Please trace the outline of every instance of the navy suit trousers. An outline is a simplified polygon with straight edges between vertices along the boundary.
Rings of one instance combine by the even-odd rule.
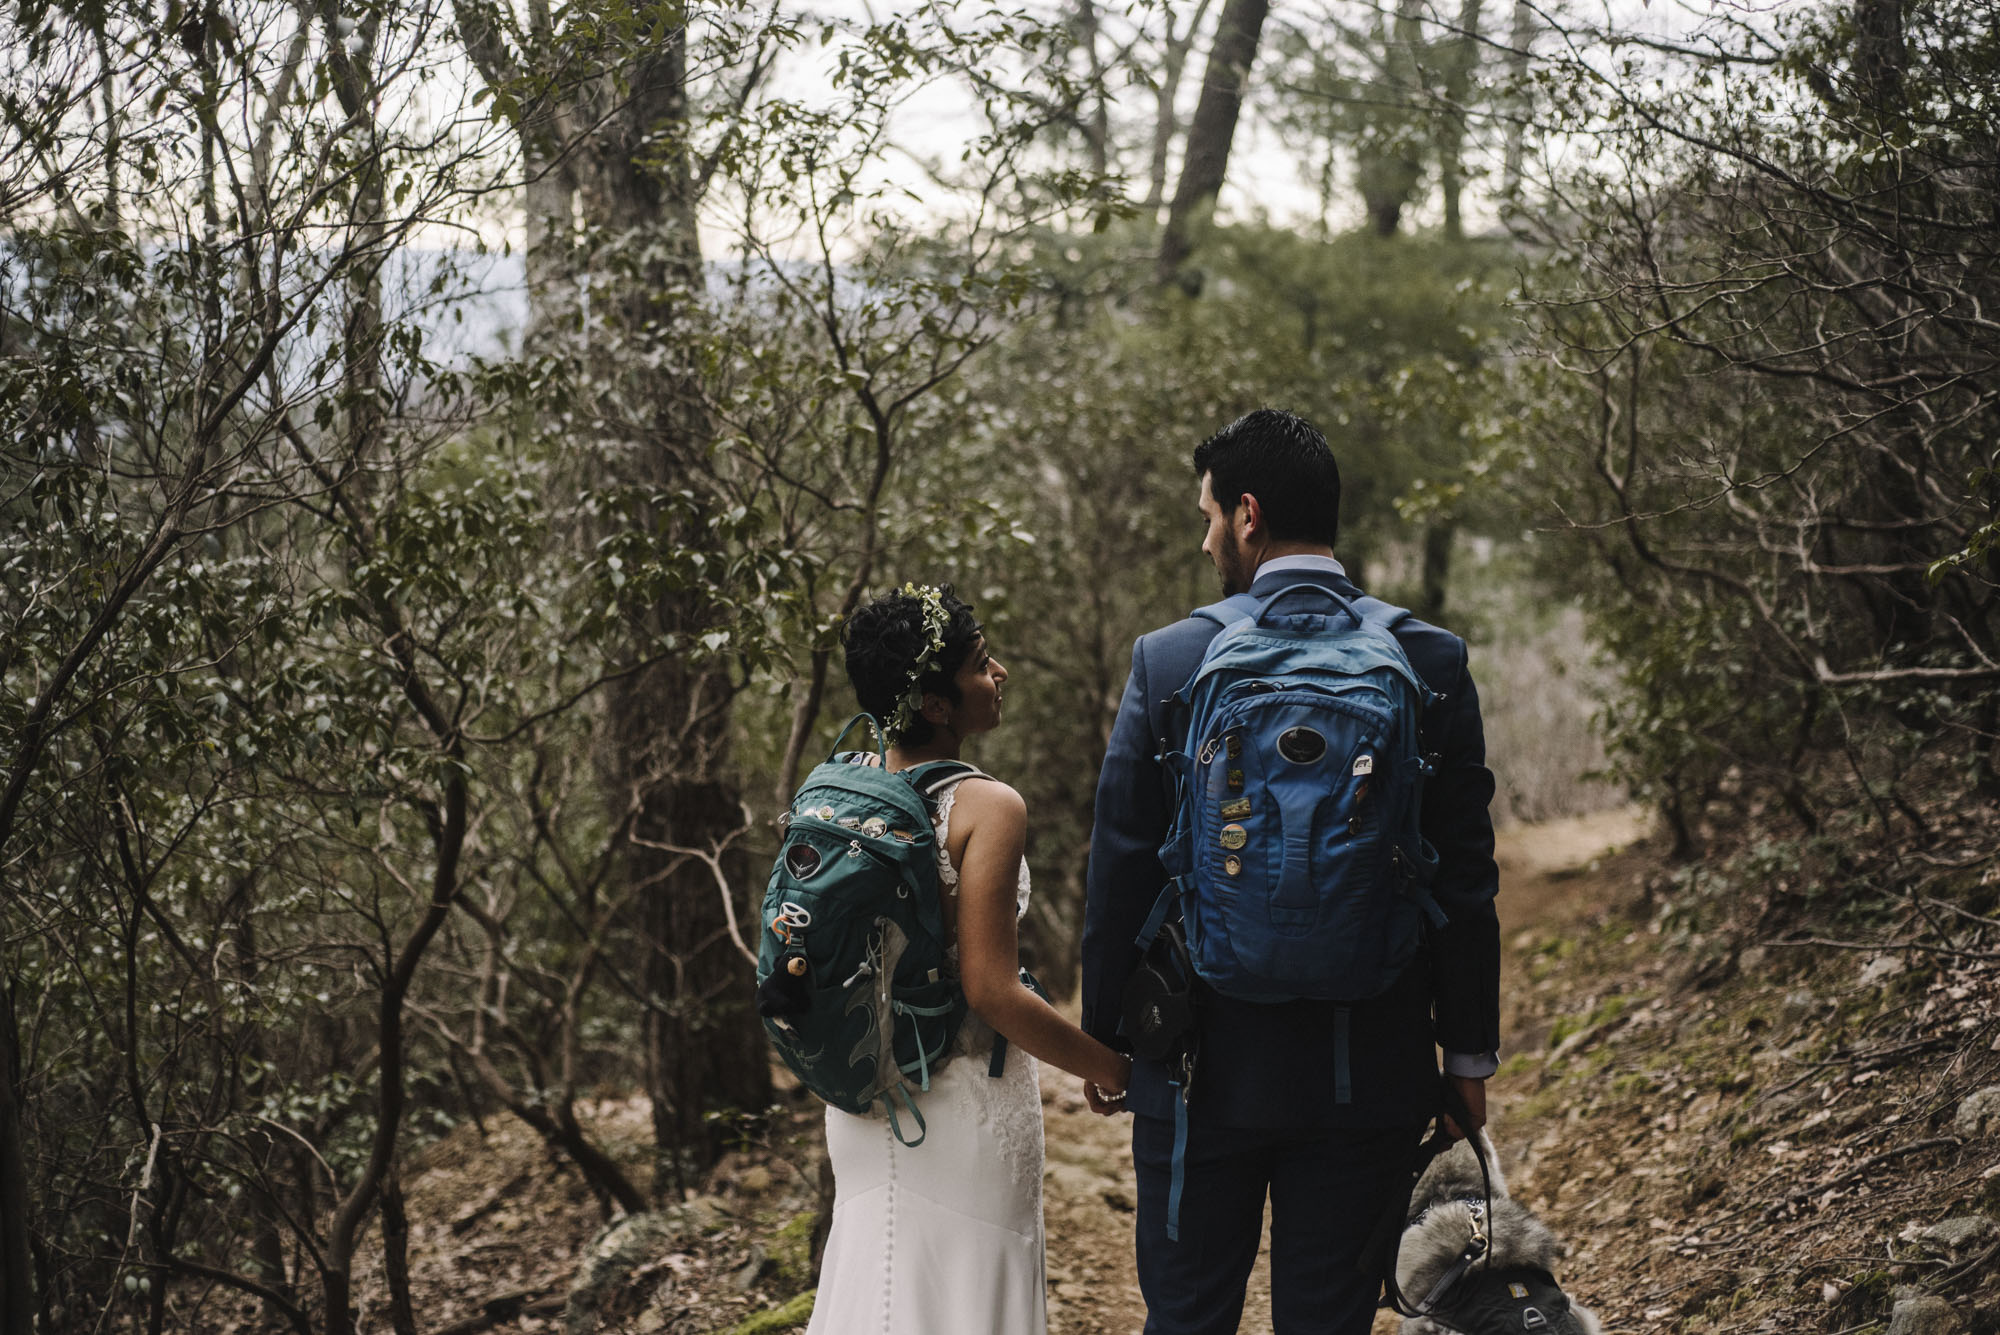
[[[1356,1263],[1385,1207],[1409,1186],[1408,1170],[1424,1127],[1366,1128],[1233,1128],[1194,1122],[1188,1128],[1178,1242],[1165,1236],[1175,1128],[1171,1119],[1134,1116],[1133,1151],[1137,1174],[1137,1254],[1139,1279],[1148,1309],[1144,1335],[1236,1335],[1248,1280],[1259,1249],[1266,1196],[1271,1204],[1272,1325],[1275,1335],[1367,1335],[1375,1314],[1381,1276],[1359,1272]]]

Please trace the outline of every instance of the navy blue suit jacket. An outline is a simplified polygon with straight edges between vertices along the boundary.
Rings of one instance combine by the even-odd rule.
[[[1432,892],[1449,919],[1389,992],[1364,1002],[1297,1001],[1259,1005],[1209,993],[1204,1013],[1201,1060],[1190,1096],[1189,1116],[1214,1124],[1244,1127],[1378,1126],[1420,1123],[1437,1111],[1437,1045],[1452,1053],[1485,1054],[1498,1048],[1498,926],[1493,904],[1497,880],[1489,806],[1494,790],[1465,642],[1448,632],[1410,617],[1394,633],[1416,671],[1438,698],[1425,713],[1421,743],[1441,760],[1423,795],[1422,830],[1441,858]],[[1119,1029],[1121,993],[1139,954],[1134,941],[1167,879],[1157,854],[1170,823],[1170,794],[1157,755],[1185,740],[1170,736],[1170,699],[1187,681],[1219,627],[1208,619],[1188,618],[1140,637],[1097,787],[1082,957],[1083,1027],[1106,1044],[1130,1051]],[[1174,1097],[1162,1064],[1138,1062],[1127,1106],[1143,1115],[1171,1117]],[[1351,581],[1333,572],[1286,570],[1260,575],[1249,592],[1263,598],[1292,583],[1318,583],[1353,599],[1361,593]],[[1347,1070],[1336,1072],[1335,1034],[1343,1035]]]

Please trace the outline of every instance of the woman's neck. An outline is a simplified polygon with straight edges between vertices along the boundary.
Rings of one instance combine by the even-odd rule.
[[[891,771],[904,770],[921,764],[942,760],[959,760],[964,740],[947,727],[941,726],[935,729],[930,740],[923,744],[914,746],[899,744],[890,745],[887,752]]]

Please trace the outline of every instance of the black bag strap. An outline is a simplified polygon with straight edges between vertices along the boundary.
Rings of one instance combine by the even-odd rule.
[[[1487,1232],[1479,1230],[1437,1284],[1417,1302],[1412,1304],[1397,1283],[1396,1270],[1400,1239],[1408,1220],[1409,1204],[1422,1177],[1433,1161],[1455,1144],[1442,1123],[1447,1115],[1464,1131],[1481,1172],[1486,1228],[1490,1228],[1493,1198],[1490,1166],[1479,1131],[1473,1128],[1470,1111],[1455,1085],[1448,1079],[1440,1077],[1441,1114],[1431,1132],[1414,1153],[1407,1187],[1384,1208],[1357,1265],[1363,1273],[1380,1276],[1384,1296],[1377,1303],[1407,1317],[1429,1317],[1469,1270],[1489,1252]]]
[[[945,791],[970,778],[991,778],[986,773],[968,762],[955,760],[943,760],[924,763],[900,772],[922,799],[927,813],[934,817],[937,805]]]

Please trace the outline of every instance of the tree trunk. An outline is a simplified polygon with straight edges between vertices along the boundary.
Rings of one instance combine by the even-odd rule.
[[[287,1303],[294,1297],[282,1238],[289,1221],[272,1184],[272,1163],[284,1155],[284,1147],[271,1133],[257,1133],[246,1137],[246,1144],[259,1147],[257,1176],[245,1185],[252,1223],[252,1252],[257,1262],[258,1276],[282,1302]],[[247,996],[256,990],[260,970],[252,903],[256,884],[255,874],[240,875],[223,916],[233,924],[234,966],[238,985]],[[258,1098],[268,1077],[265,1032],[259,1029],[248,1034],[242,1049],[247,1067],[259,1073],[251,1077],[244,1094],[252,1101]],[[265,1318],[274,1325],[285,1318],[279,1302],[265,1299]]]
[[[447,919],[458,888],[458,868],[467,830],[466,782],[461,767],[462,747],[454,745],[445,748],[445,780],[432,891],[423,915],[399,951],[389,951],[378,1010],[378,1093],[375,1125],[367,1159],[353,1187],[341,1201],[328,1231],[323,1269],[327,1335],[354,1335],[356,1328],[352,1297],[352,1267],[363,1223],[376,1204],[384,1180],[395,1171],[401,1120],[406,1102],[404,1006],[422,956]],[[412,660],[403,665],[412,676],[405,690],[420,694]],[[407,635],[392,638],[392,647],[408,652]],[[419,710],[439,722],[443,718],[420,705]]]
[[[752,1006],[751,972],[729,941],[723,891],[705,863],[648,845],[715,848],[742,824],[742,802],[727,763],[727,714],[712,697],[728,687],[716,674],[663,670],[647,674],[622,693],[613,711],[631,730],[621,739],[622,765],[634,779],[637,802],[626,874],[642,887],[641,932],[645,956],[642,974],[649,1003],[644,1025],[645,1071],[659,1162],[655,1177],[655,1196],[683,1188],[721,1152],[726,1127],[708,1118],[711,1112],[762,1108],[770,1098],[768,1052]],[[725,851],[721,860],[739,921],[753,918],[746,855]],[[710,721],[683,723],[683,716],[702,713]]]
[[[404,1004],[422,955],[448,915],[466,830],[466,781],[461,770],[449,764],[438,813],[437,860],[430,903],[399,954],[389,946],[382,961],[386,975],[377,1012],[379,1090],[369,1155],[352,1189],[339,1202],[328,1230],[321,1268],[328,1335],[353,1335],[352,1268],[363,1224],[378,1202],[384,1181],[394,1174],[404,1103]],[[363,498],[372,492],[368,464],[381,435],[382,304],[380,262],[373,253],[384,233],[385,182],[380,155],[371,158],[359,173],[349,219],[354,245],[369,257],[351,272],[348,282],[349,311],[343,335],[344,443],[353,485]],[[334,92],[344,112],[373,138],[376,89],[368,52],[376,51],[381,19],[379,13],[363,17],[353,54],[339,34],[335,7],[328,4],[321,13]],[[403,672],[402,689],[413,713],[453,763],[463,751],[446,713],[429,696],[417,666],[417,652],[394,604],[384,601],[372,609]],[[385,1249],[394,1252],[407,1239],[385,1234]],[[389,1257],[392,1270],[407,1258]]]
[[[1908,58],[1904,30],[1903,6],[1906,0],[1854,0],[1853,13],[1856,35],[1855,71],[1867,102],[1878,114],[1899,109],[1904,100],[1904,76]]]
[[[22,1069],[18,1030],[11,985],[0,989],[0,1335],[34,1335],[35,1293],[26,1162],[22,1138],[20,1085]]]
[[[1439,519],[1426,526],[1424,537],[1421,596],[1418,606],[1412,609],[1420,619],[1436,623],[1440,621],[1445,610],[1452,549],[1457,529],[1457,523]]]
[[[1356,182],[1372,232],[1379,237],[1391,237],[1399,233],[1401,216],[1414,197],[1424,175],[1421,136],[1417,132],[1418,118],[1424,114],[1414,103],[1426,95],[1425,74],[1419,54],[1422,35],[1420,0],[1399,0],[1393,26],[1387,38],[1383,64],[1390,86],[1383,101],[1400,100],[1375,114],[1377,134],[1356,147]]]
[[[1150,220],[1157,220],[1158,211],[1165,199],[1165,187],[1172,144],[1179,131],[1177,100],[1186,65],[1186,59],[1212,0],[1200,0],[1184,32],[1176,36],[1173,27],[1173,10],[1171,6],[1162,6],[1166,30],[1161,72],[1155,91],[1156,110],[1148,175],[1148,192],[1142,207]]]
[[[1473,74],[1479,58],[1479,37],[1483,13],[1483,0],[1462,0],[1456,32],[1446,47],[1443,90],[1445,105],[1439,143],[1439,166],[1444,236],[1453,243],[1464,239],[1461,201],[1463,186],[1463,151],[1468,128],[1467,104],[1472,92]]]
[[[1505,135],[1501,189],[1503,198],[1511,202],[1518,198],[1524,170],[1526,125],[1530,108],[1527,104],[1527,79],[1529,50],[1535,36],[1535,10],[1531,0],[1515,0],[1512,18],[1507,61],[1509,93],[1512,103]]]
[[[1156,281],[1162,284],[1173,280],[1190,252],[1192,229],[1212,208],[1223,181],[1247,83],[1270,6],[1270,0],[1225,0],[1204,78],[1202,92],[1190,127],[1180,180],[1170,210],[1156,266]]]
[[[400,1182],[400,1174],[393,1161],[382,1185],[382,1231],[385,1276],[390,1297],[390,1319],[395,1335],[418,1335],[412,1303],[408,1259],[409,1224]]]
[[[677,551],[711,544],[700,500],[710,432],[700,401],[694,336],[707,282],[695,222],[700,188],[684,141],[690,126],[686,29],[676,27],[634,59],[626,47],[607,51],[599,77],[552,79],[547,97],[523,109],[516,123],[530,168],[530,272],[555,281],[536,285],[535,338],[568,330],[588,401],[613,405],[598,434],[613,442],[600,452],[576,457],[587,487],[612,482],[694,496],[693,513],[677,516],[662,545]],[[645,844],[712,849],[726,841],[741,824],[740,790],[727,757],[732,684],[725,665],[673,654],[607,694],[600,757],[604,788],[622,832],[643,841],[622,849],[622,872],[636,891],[639,973],[648,989],[642,1055],[662,1167],[654,1181],[661,1192],[713,1158],[721,1134],[703,1115],[715,1107],[761,1108],[770,1095],[762,1032],[749,1005],[749,972],[728,939],[723,899],[707,866]],[[561,43],[537,10],[526,33],[510,30],[504,11],[459,6],[460,38],[489,87],[505,87],[518,77],[573,70],[592,55]],[[690,646],[717,624],[717,608],[704,588],[679,589],[632,618],[630,657],[649,657],[664,635]],[[580,320],[582,294],[566,276],[579,270],[591,273],[589,321]],[[747,884],[742,864],[727,860],[732,887]]]
[[[654,1191],[682,1187],[721,1152],[725,1128],[706,1117],[712,1111],[762,1108],[771,1095],[766,1045],[752,1006],[751,973],[729,941],[724,896],[706,865],[647,845],[718,849],[742,826],[741,791],[728,756],[731,684],[724,663],[663,661],[608,697],[615,791],[633,818],[625,871],[637,888],[649,1008],[644,1023],[645,1067],[660,1165]],[[600,130],[582,193],[587,218],[611,239],[653,233],[648,269],[619,275],[628,288],[614,300],[627,337],[656,340],[663,355],[634,392],[646,394],[652,416],[629,461],[634,480],[685,488],[704,466],[709,431],[688,349],[705,280],[696,224],[696,187],[685,151],[675,141],[688,119],[684,31],[638,67],[621,117]],[[705,588],[691,587],[667,596],[651,611],[647,630],[693,645],[718,614]],[[670,547],[698,547],[710,540],[700,504],[667,535]],[[722,854],[739,919],[750,917],[744,856]]]
[[[1093,174],[1100,179],[1108,175],[1110,168],[1110,123],[1108,103],[1104,85],[1106,73],[1099,48],[1101,29],[1094,0],[1075,0],[1073,28],[1086,57],[1090,81],[1091,105],[1083,129]]]
[[[616,1161],[592,1141],[575,1118],[574,1091],[566,1070],[562,1085],[558,1089],[533,1088],[523,1093],[507,1081],[478,1040],[464,1051],[488,1092],[514,1115],[537,1132],[551,1150],[568,1155],[582,1173],[588,1186],[610,1217],[612,1203],[629,1214],[645,1211],[647,1199]],[[573,1013],[565,1017],[566,1043],[571,1042],[576,1018]],[[487,1005],[483,990],[480,1005]]]

